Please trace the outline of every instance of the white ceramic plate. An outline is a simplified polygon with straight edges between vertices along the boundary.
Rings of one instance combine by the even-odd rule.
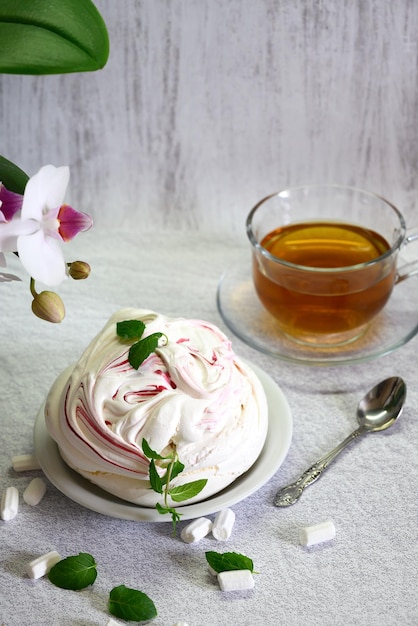
[[[229,507],[249,496],[265,484],[276,472],[284,461],[290,446],[292,435],[292,420],[290,408],[284,394],[272,378],[252,363],[252,368],[261,381],[267,397],[269,413],[269,422],[266,442],[258,459],[249,470],[221,492],[199,503],[178,507],[178,511],[182,514],[182,521],[215,513],[224,508]],[[74,471],[62,460],[56,443],[50,436],[46,428],[44,416],[44,406],[42,406],[36,418],[34,430],[34,447],[36,455],[43,471],[52,484],[72,500],[89,509],[116,518],[136,521],[163,522],[171,521],[169,516],[160,515],[154,508],[142,507],[122,500],[104,491]]]

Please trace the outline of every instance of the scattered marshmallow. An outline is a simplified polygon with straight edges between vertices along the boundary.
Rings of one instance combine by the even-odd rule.
[[[189,625],[185,622],[183,621],[179,621],[177,622],[172,626],[187,626]]]
[[[114,620],[115,619],[110,618],[109,619],[106,624],[106,626],[121,626],[121,623]]]
[[[189,543],[193,543],[198,541],[207,535],[211,531],[212,527],[212,523],[210,519],[202,517],[192,521],[192,522],[181,531],[181,537],[184,542]]]
[[[41,469],[41,467],[35,454],[26,454],[22,455],[17,455],[12,457],[12,463],[13,469],[17,472],[29,471]]]
[[[220,510],[216,515],[212,527],[212,534],[214,538],[220,541],[224,541],[228,540],[231,535],[233,527],[235,520],[235,514],[232,509],[228,509]]]
[[[301,528],[299,538],[301,546],[309,546],[334,539],[336,534],[336,530],[333,522],[330,520],[319,524],[309,527]]]
[[[245,569],[243,570],[233,570],[220,572],[217,577],[220,588],[223,591],[239,591],[252,589],[255,585],[251,570]]]
[[[26,503],[32,506],[36,506],[40,502],[44,495],[46,491],[46,484],[42,479],[38,478],[34,478],[29,484],[26,488],[23,494],[23,498]]]
[[[19,494],[17,488],[13,486],[10,486],[5,489],[1,501],[1,518],[6,521],[13,519],[17,515],[19,507]]]
[[[62,560],[61,557],[57,551],[51,551],[47,553],[38,557],[26,565],[26,571],[29,577],[33,579],[37,579],[42,577],[48,573],[53,566],[57,563]]]

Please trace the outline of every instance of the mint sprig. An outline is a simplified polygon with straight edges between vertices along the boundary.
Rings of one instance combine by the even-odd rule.
[[[234,552],[220,553],[213,551],[205,552],[206,559],[211,568],[218,573],[225,571],[249,569],[253,574],[254,570],[253,561],[248,557],[242,554],[236,553]]]
[[[127,621],[136,621],[138,622],[151,620],[157,616],[157,610],[152,600],[144,593],[134,589],[128,588],[124,585],[119,585],[111,590],[110,594],[108,607],[111,614]]]
[[[176,524],[180,521],[181,513],[178,513],[175,508],[169,506],[168,501],[170,497],[174,502],[182,502],[194,497],[201,492],[207,483],[207,479],[201,479],[193,481],[174,487],[170,486],[171,481],[181,473],[184,469],[184,465],[180,462],[176,449],[166,456],[162,456],[151,448],[145,438],[142,439],[142,449],[145,456],[150,460],[149,467],[149,477],[151,489],[159,494],[163,494],[164,500],[164,506],[157,502],[156,509],[161,514],[171,514],[174,535],[176,531]],[[159,467],[165,469],[164,475],[160,476],[155,461],[159,461]]]
[[[78,555],[66,557],[54,565],[49,572],[48,577],[53,584],[61,588],[75,590],[79,590],[84,588],[93,584],[97,576],[97,570],[94,558],[89,553],[79,553]]]
[[[116,324],[116,331],[118,336],[125,341],[134,341],[133,345],[129,348],[128,359],[129,363],[134,369],[138,369],[141,364],[154,352],[159,345],[159,340],[163,337],[168,338],[163,333],[159,332],[153,333],[143,338],[146,326],[141,320],[125,320]]]

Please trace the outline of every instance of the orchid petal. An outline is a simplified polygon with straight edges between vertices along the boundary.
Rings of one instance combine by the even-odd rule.
[[[34,220],[23,220],[19,218],[16,218],[9,222],[0,221],[0,252],[16,252],[17,248],[17,241],[18,237],[34,234],[33,233],[40,228]]]
[[[85,213],[80,212],[74,209],[70,206],[65,204],[60,207],[57,218],[60,224],[58,230],[59,233],[63,241],[68,241],[74,238],[79,232],[89,230],[92,225],[92,220],[90,216]]]
[[[62,205],[69,180],[70,174],[68,166],[56,167],[48,165],[41,168],[38,173],[31,177],[26,185],[23,198],[22,211],[22,218],[32,218],[41,221],[44,209],[50,209],[57,208]]]
[[[67,277],[65,261],[62,252],[58,243],[54,238],[46,237],[42,229],[28,236],[19,237],[17,243],[17,248],[20,259],[27,272],[37,281],[49,286],[55,286],[59,284]]]
[[[19,210],[21,209],[23,200],[23,196],[8,190],[1,182],[0,185],[0,201],[1,211],[6,221],[10,221]]]

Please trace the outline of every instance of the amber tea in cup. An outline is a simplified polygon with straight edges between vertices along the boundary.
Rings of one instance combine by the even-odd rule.
[[[253,250],[253,280],[258,297],[266,309],[274,316],[281,331],[290,338],[300,343],[324,347],[343,345],[359,338],[389,299],[394,285],[399,279],[396,266],[398,249],[406,242],[406,226],[402,215],[396,208],[379,196],[358,189],[331,185],[314,185],[286,190],[267,197],[254,207],[247,218],[247,231]]]

